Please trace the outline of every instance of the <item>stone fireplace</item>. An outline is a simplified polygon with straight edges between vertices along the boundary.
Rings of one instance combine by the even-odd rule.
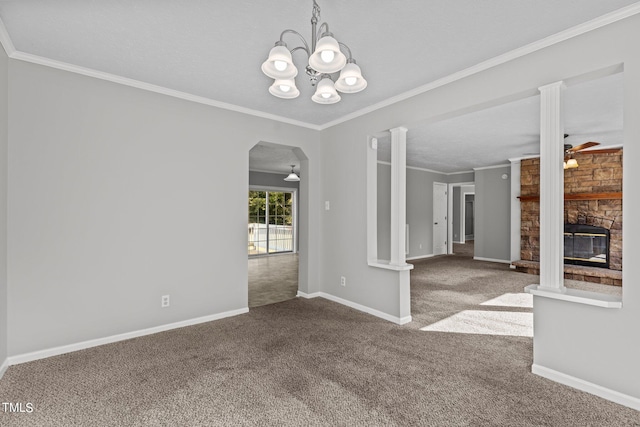
[[[565,170],[564,180],[565,186],[564,214],[565,220],[565,278],[615,285],[622,285],[622,149],[599,150],[579,152],[574,155],[579,164],[578,168]],[[539,158],[521,160],[521,262],[513,262],[518,270],[537,274],[539,269],[536,265],[539,261],[539,191],[540,165]],[[571,246],[572,255],[568,255],[568,245]],[[578,242],[577,257],[575,251],[575,243]]]

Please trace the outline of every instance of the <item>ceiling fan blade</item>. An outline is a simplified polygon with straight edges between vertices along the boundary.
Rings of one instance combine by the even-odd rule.
[[[571,152],[576,152],[592,147],[599,145],[601,144],[597,142],[587,142],[571,148],[566,151]]]

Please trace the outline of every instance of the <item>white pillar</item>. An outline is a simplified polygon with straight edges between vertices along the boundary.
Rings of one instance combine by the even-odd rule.
[[[564,292],[565,288],[563,282],[563,235],[564,227],[563,223],[564,211],[564,172],[563,168],[564,152],[564,132],[563,91],[565,87],[563,82],[557,82],[539,88],[541,95],[541,121],[540,160],[540,288],[551,291]]]
[[[390,130],[391,135],[391,228],[390,239],[391,237],[390,265],[406,265],[405,242],[406,204],[406,138],[407,128],[399,127]]]
[[[516,159],[514,160],[510,159],[511,165],[511,250],[510,261],[513,262],[521,259],[521,203],[518,197],[521,195],[521,159]]]
[[[367,259],[369,263],[378,261],[377,248],[377,225],[378,221],[377,216],[377,157],[378,141],[376,137],[372,137],[367,140],[368,145],[367,150]]]

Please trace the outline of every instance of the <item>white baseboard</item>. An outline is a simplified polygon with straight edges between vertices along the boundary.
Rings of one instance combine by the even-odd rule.
[[[411,315],[402,318],[396,317],[372,308],[323,292],[318,292],[307,295],[298,291],[298,296],[302,296],[306,298],[311,298],[320,297],[349,307],[372,315],[383,319],[399,325],[403,325],[412,321]]]
[[[586,392],[631,408],[636,410],[640,410],[640,399],[635,397],[624,394],[601,386],[539,365],[532,364],[532,373],[548,379]]]
[[[432,254],[427,254],[429,255],[424,255],[407,258],[406,257],[406,261],[410,261],[424,259],[431,258],[435,256]]]
[[[297,297],[301,297],[307,299],[309,299],[318,297],[322,296],[320,292],[317,292],[309,294],[302,292],[298,290],[296,295]]]
[[[478,257],[474,256],[474,260],[490,262],[503,263],[510,264],[511,262],[510,260],[494,259],[490,258]]]
[[[249,311],[248,307],[239,309],[182,321],[131,332],[81,342],[23,354],[9,357],[6,362],[9,366],[28,362],[67,353],[107,344],[143,336],[174,329],[198,324],[247,313]]]
[[[2,378],[4,374],[7,370],[9,366],[9,362],[6,358],[0,366],[0,379]]]

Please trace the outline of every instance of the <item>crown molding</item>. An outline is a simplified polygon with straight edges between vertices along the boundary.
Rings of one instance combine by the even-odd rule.
[[[511,165],[509,164],[501,164],[499,165],[495,165],[491,166],[481,167],[474,168],[474,171],[486,170],[493,169],[503,168],[507,167],[511,167]]]
[[[461,174],[474,173],[474,170],[454,172],[448,172],[450,173],[420,167],[410,166],[406,166],[406,169],[410,169],[438,174],[448,176]],[[378,160],[376,164],[380,164],[390,166],[391,164],[392,163],[386,161]],[[477,169],[481,169],[483,168],[479,168]]]
[[[170,96],[202,104],[297,126],[314,130],[321,131],[380,109],[470,76],[553,45],[613,23],[640,13],[640,1],[633,4],[534,42],[447,76],[346,115],[335,120],[319,125],[292,119],[195,95],[99,71],[22,52],[16,50],[2,20],[0,18],[0,42],[11,59],[20,60],[63,70],[120,84]]]
[[[15,48],[2,19],[0,19],[0,41],[7,55],[10,57],[16,52]]]
[[[176,90],[116,75],[47,58],[18,51],[15,51],[15,53],[9,56],[10,58],[58,69],[120,84],[181,99],[206,105],[253,116],[311,129],[314,130],[321,130],[319,126],[312,124],[244,107],[222,102]]]
[[[640,13],[640,2],[638,2],[568,29],[518,48],[465,69],[429,83],[354,112],[320,126],[322,130],[329,128],[399,102],[454,82],[537,51],[605,26]]]

